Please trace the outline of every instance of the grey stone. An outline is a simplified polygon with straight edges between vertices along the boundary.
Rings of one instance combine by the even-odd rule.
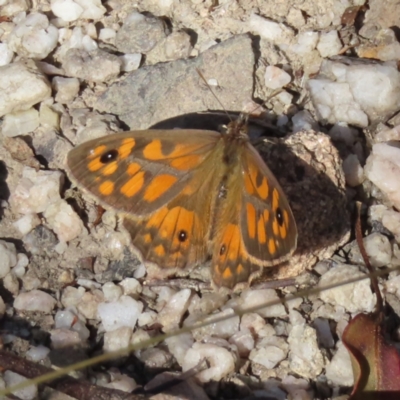
[[[253,90],[253,74],[255,58],[250,37],[246,35],[239,35],[210,48],[195,59],[187,60],[180,60],[141,68],[129,74],[125,79],[113,84],[101,95],[94,107],[100,111],[115,114],[132,129],[144,129],[155,123],[168,118],[188,113],[222,108],[200,76],[197,70],[201,71],[205,79],[215,79],[218,85],[214,90],[224,108],[231,111],[241,111],[245,105],[251,101]]]

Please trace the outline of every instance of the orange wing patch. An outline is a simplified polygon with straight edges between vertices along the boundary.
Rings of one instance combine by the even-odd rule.
[[[244,179],[245,189],[249,195],[254,195],[256,192],[260,198],[264,200],[268,199],[269,193],[269,186],[267,178],[261,174],[256,164],[252,163],[248,163],[248,171],[246,171]]]
[[[163,144],[161,140],[153,140],[143,148],[143,155],[145,159],[151,161],[170,160],[170,166],[178,170],[183,171],[191,170],[199,165],[204,160],[204,154],[200,155],[196,154],[203,146],[202,144],[175,144],[169,152],[169,148],[163,149]]]
[[[89,171],[94,172],[95,172],[102,168],[105,165],[100,161],[100,157],[98,156],[88,163],[87,168],[88,166]]]
[[[107,196],[111,195],[114,191],[114,183],[111,181],[107,181],[109,180],[105,181],[99,186],[99,190],[102,195]]]
[[[110,163],[106,164],[101,172],[104,176],[108,176],[113,174],[117,171],[118,167],[118,165],[117,161],[113,161]]]
[[[246,203],[247,213],[247,220],[248,234],[251,239],[255,239],[256,235],[256,212],[255,208],[253,204],[249,202]]]
[[[120,190],[121,194],[122,194],[127,197],[132,197],[139,192],[142,187],[143,187],[144,181],[144,171],[139,171],[141,172],[138,172],[123,185]]]
[[[159,175],[152,179],[152,180],[147,187],[144,194],[144,199],[149,202],[153,202],[159,198],[174,185],[178,179],[177,177],[171,175],[163,174],[164,175]]]

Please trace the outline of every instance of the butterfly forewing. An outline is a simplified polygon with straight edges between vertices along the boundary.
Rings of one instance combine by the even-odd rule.
[[[115,210],[134,215],[142,216],[153,212],[176,197],[188,185],[194,172],[206,159],[214,147],[220,136],[217,132],[203,131],[178,131],[148,130],[150,131],[134,131],[110,135],[84,143],[71,151],[68,155],[67,163],[72,179],[97,199],[103,205],[113,207]]]

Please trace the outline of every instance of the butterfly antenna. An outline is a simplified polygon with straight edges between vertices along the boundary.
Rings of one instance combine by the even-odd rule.
[[[220,105],[222,109],[225,113],[231,122],[233,122],[232,119],[222,103],[219,99],[218,97],[213,90],[210,85],[207,81],[200,69],[196,68],[197,73],[204,82],[214,97]]]

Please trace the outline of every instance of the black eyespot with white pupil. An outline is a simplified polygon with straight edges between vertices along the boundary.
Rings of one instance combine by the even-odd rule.
[[[226,246],[224,245],[222,245],[220,249],[220,255],[223,255],[224,254],[226,250]]]
[[[118,156],[118,150],[114,149],[112,149],[101,155],[100,160],[100,161],[102,164],[106,164],[116,160]]]
[[[178,232],[178,239],[180,242],[184,242],[188,239],[188,235],[186,231],[182,230]]]
[[[279,226],[282,226],[284,222],[284,219],[282,210],[278,207],[275,212],[276,218],[278,222]]]

